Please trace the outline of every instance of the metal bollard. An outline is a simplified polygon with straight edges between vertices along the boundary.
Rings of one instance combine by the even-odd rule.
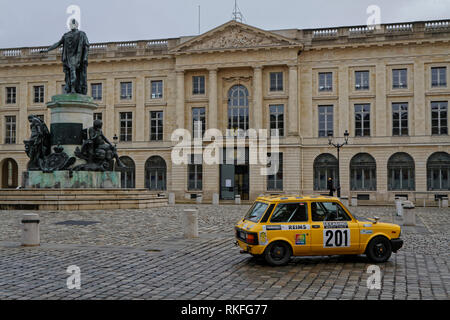
[[[449,204],[448,206],[448,197],[443,197],[442,200],[442,208],[448,208]]]
[[[40,241],[39,222],[40,222],[38,214],[24,214],[21,221],[22,225],[22,246],[40,246]]]
[[[241,203],[241,199],[240,195],[236,195],[235,198],[235,204],[236,204],[240,205]]]
[[[356,207],[358,205],[358,201],[356,196],[352,196],[351,199],[351,206],[355,206]]]
[[[198,213],[196,209],[184,209],[183,219],[182,224],[183,222],[184,237],[187,238],[194,238],[198,237]]]

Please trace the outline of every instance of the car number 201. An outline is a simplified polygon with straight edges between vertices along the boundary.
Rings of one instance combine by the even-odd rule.
[[[325,229],[323,232],[323,242],[324,248],[333,247],[346,247],[350,246],[350,230],[348,229]]]

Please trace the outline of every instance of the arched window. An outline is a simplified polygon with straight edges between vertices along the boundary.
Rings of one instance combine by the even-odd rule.
[[[435,152],[428,158],[427,165],[427,186],[428,190],[439,190],[446,191],[450,190],[450,155],[445,152]]]
[[[246,131],[249,126],[249,111],[248,104],[249,106],[248,97],[248,91],[246,87],[242,85],[235,85],[231,87],[228,93],[228,129],[233,129],[235,130],[240,129]]]
[[[328,153],[323,153],[325,154],[321,154],[315,158],[313,166],[314,170],[314,190],[327,190],[327,182],[330,177],[335,181],[337,173],[338,167],[338,163],[336,157]]]
[[[413,158],[408,154],[403,152],[399,152],[394,154],[389,158],[387,166],[388,172],[388,190],[415,190],[415,166]]]
[[[151,190],[166,190],[166,180],[167,168],[165,160],[159,156],[153,156],[146,160],[145,167],[145,187]]]
[[[368,190],[366,191],[376,190],[376,163],[374,158],[370,154],[366,153],[359,153],[353,157],[350,162],[350,189],[353,190]]]
[[[135,188],[135,164],[132,158],[131,158],[127,156],[123,156],[121,157],[120,158],[121,162],[127,167],[124,168],[118,167],[117,162],[115,165],[115,171],[117,171],[121,172],[121,188]]]
[[[14,159],[10,158],[6,158],[8,159],[3,160],[2,166],[1,171],[2,169],[2,188],[16,188],[18,185],[18,167],[17,163]]]

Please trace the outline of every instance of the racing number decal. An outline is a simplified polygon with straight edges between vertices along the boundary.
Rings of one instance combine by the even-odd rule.
[[[325,229],[323,232],[323,240],[324,248],[333,247],[349,247],[350,245],[350,230],[348,229]]]

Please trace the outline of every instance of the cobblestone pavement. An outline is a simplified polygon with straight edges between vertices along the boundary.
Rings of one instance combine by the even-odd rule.
[[[190,205],[177,205],[158,209],[63,212],[40,212],[41,246],[33,248],[20,248],[20,218],[25,211],[0,211],[0,299],[449,299],[450,281],[449,264],[449,245],[450,209],[426,208],[416,208],[418,226],[402,228],[402,237],[405,241],[404,247],[386,263],[378,264],[382,273],[382,290],[367,289],[367,268],[370,264],[364,256],[350,257],[296,257],[285,267],[272,267],[260,260],[239,253],[239,249],[234,246],[233,226],[243,215],[249,206],[223,205],[219,206],[199,205],[199,239],[183,240],[180,218],[184,208],[198,206]],[[394,207],[358,207],[351,210],[356,215],[370,217],[376,215],[381,217],[381,221],[402,223],[395,215]],[[77,265],[81,270],[81,289],[68,289],[65,282],[70,275],[65,271],[69,265]],[[98,222],[90,225],[70,225],[56,224],[69,220]]]

